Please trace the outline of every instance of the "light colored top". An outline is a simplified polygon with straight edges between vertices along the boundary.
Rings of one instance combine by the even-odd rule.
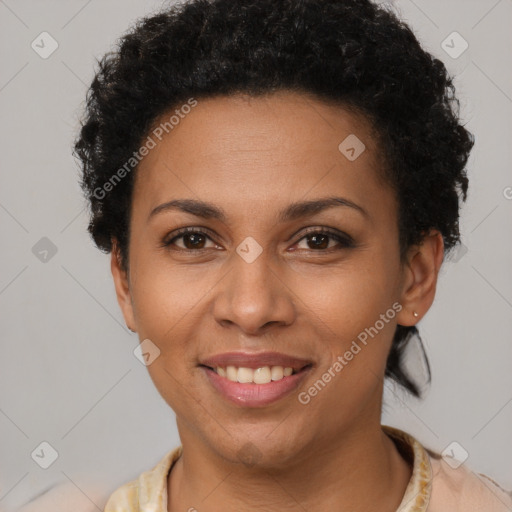
[[[423,447],[415,438],[403,431],[383,424],[382,429],[395,443],[400,453],[413,466],[412,474],[401,503],[396,512],[512,512],[512,493],[507,492],[487,476],[473,472],[464,465],[457,466],[451,459],[449,464],[439,455]],[[182,453],[182,445],[168,452],[151,470],[142,473],[138,478],[123,485],[113,492],[107,501],[104,512],[167,512],[167,477],[173,465]]]

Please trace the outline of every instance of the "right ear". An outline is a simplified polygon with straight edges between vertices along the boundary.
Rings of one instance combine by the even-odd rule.
[[[117,299],[124,317],[125,322],[129,329],[136,331],[136,325],[128,276],[126,271],[122,268],[121,261],[121,255],[118,243],[116,239],[112,239],[111,264],[111,270],[114,282]]]

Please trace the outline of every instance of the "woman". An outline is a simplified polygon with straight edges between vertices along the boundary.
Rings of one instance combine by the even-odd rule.
[[[446,462],[405,432],[380,424],[384,378],[391,378],[418,397],[421,389],[403,365],[404,350],[434,299],[438,274],[445,254],[457,245],[459,198],[465,199],[468,185],[465,168],[474,137],[459,123],[453,85],[442,63],[423,50],[409,28],[389,12],[365,0],[194,0],[141,20],[121,41],[118,51],[105,56],[89,92],[85,120],[75,149],[83,165],[82,185],[91,206],[90,232],[100,250],[111,253],[111,267],[118,300],[127,325],[141,338],[140,354],[158,391],[175,412],[181,445],[164,456],[158,465],[113,492],[104,511],[328,510],[403,511],[510,510],[512,498],[487,477]]]

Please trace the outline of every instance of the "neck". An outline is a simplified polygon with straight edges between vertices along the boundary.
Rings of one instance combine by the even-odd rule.
[[[399,506],[411,476],[411,468],[399,453],[394,443],[382,430],[379,421],[366,424],[364,428],[351,429],[335,436],[336,444],[329,436],[329,442],[317,441],[302,452],[293,463],[284,468],[263,468],[256,464],[250,467],[227,461],[192,436],[180,434],[184,452],[171,471],[168,481],[168,511],[193,510],[253,511],[264,509],[270,512],[286,510],[330,510],[334,509],[394,512]]]

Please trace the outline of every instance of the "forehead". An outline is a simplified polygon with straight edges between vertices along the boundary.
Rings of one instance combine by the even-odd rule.
[[[177,109],[160,117],[149,133],[156,144],[142,160],[136,172],[134,200],[146,211],[158,204],[175,198],[192,197],[232,205],[234,209],[261,214],[262,205],[271,209],[281,203],[337,192],[349,194],[354,202],[363,201],[365,196],[382,191],[382,160],[369,123],[364,117],[339,106],[329,105],[302,94],[282,92],[260,97],[240,95],[197,100],[197,105],[175,118],[172,127],[166,123]]]

